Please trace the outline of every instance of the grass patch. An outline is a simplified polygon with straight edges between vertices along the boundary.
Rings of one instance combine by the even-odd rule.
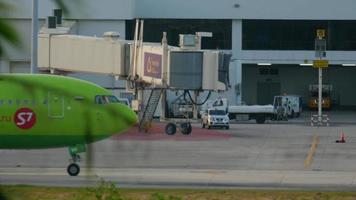
[[[116,188],[114,184],[105,182],[101,182],[97,187],[89,188],[71,188],[49,187],[19,186],[0,186],[0,199],[3,200],[142,200],[223,200],[285,200],[338,200],[342,199],[349,200],[356,200],[356,192],[329,192],[307,191],[287,191],[261,190],[215,189],[120,189]]]

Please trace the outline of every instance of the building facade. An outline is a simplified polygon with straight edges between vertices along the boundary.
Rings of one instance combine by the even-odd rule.
[[[356,14],[354,10],[356,6],[356,2],[351,0],[336,1],[332,0],[301,0],[297,1],[287,0],[271,0],[267,1],[259,0],[195,0],[184,3],[180,0],[104,0],[100,1],[89,0],[74,4],[69,1],[70,15],[65,18],[75,21],[73,34],[101,36],[105,31],[115,31],[120,33],[121,37],[132,40],[133,33],[134,18],[145,19],[145,28],[144,41],[159,42],[164,31],[168,33],[168,43],[176,46],[178,42],[178,34],[202,31],[213,32],[213,38],[207,38],[203,40],[203,48],[210,49],[219,49],[233,52],[233,59],[230,66],[231,89],[223,95],[228,97],[231,104],[238,104],[242,102],[249,104],[271,104],[274,95],[287,94],[302,95],[305,104],[310,95],[309,84],[317,84],[317,70],[308,65],[315,61],[314,42],[317,29],[326,29],[327,52],[325,59],[329,60],[330,67],[324,70],[324,83],[332,86],[332,100],[335,107],[356,107],[356,95],[352,90],[356,83]],[[6,0],[14,6],[15,11],[6,16],[20,33],[23,43],[22,51],[11,47],[6,48],[7,53],[0,61],[0,72],[29,72],[30,50],[30,29],[31,1],[21,0],[14,2]],[[97,82],[106,87],[120,87],[120,83],[109,77],[85,74],[76,74],[75,76]],[[40,16],[42,25],[46,16],[51,15],[51,11],[54,6],[49,0],[40,0]]]

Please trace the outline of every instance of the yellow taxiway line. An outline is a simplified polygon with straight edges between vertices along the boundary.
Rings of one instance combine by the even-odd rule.
[[[317,147],[319,143],[319,136],[314,135],[313,138],[313,140],[311,146],[309,150],[306,158],[304,162],[304,168],[308,170],[311,165],[313,161],[313,157],[317,149]]]

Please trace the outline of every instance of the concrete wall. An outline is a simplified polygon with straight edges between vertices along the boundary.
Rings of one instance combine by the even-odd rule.
[[[194,18],[225,19],[356,19],[356,13],[353,11],[356,6],[356,1],[352,0],[344,0],[340,1],[330,0],[275,0],[218,0],[192,0],[188,1],[176,0],[136,0],[136,16],[143,18]],[[235,4],[239,4],[238,8]]]
[[[102,37],[104,33],[105,32],[112,31],[117,32],[120,34],[120,38],[125,39],[125,20],[77,20],[76,26],[78,35],[93,36]]]
[[[146,18],[188,18],[231,19],[356,19],[356,14],[354,11],[356,4],[355,0],[344,0],[340,1],[330,0],[297,0],[299,1],[291,0],[230,0],[192,0],[187,2],[180,0],[103,0],[99,1],[95,0],[80,0],[82,1],[65,0],[70,7],[72,12],[69,18],[76,19],[119,19]],[[27,0],[4,0],[16,7],[16,11],[11,13],[11,17],[21,19],[30,17],[31,13],[31,1]],[[51,0],[39,0],[40,6],[40,17],[45,17],[51,14],[51,10],[54,6]]]
[[[119,20],[126,19],[132,19],[134,16],[134,12],[135,0],[99,0],[101,1],[93,0],[63,0],[69,8],[70,12],[69,16],[65,16],[65,18],[72,19],[89,19],[102,20],[115,19]],[[8,17],[11,18],[23,19],[31,17],[32,1],[30,0],[2,0],[5,2],[13,6],[13,11],[9,13]],[[56,7],[51,0],[39,0],[39,18],[45,18],[52,14],[52,9]]]
[[[10,44],[6,43],[4,45],[5,53],[4,57],[8,60],[20,60],[22,61],[31,59],[30,58],[30,50],[31,44],[30,40],[31,34],[30,36],[31,30],[31,25],[30,20],[22,19],[24,20],[16,19],[11,19],[13,20],[9,20],[9,22],[15,29],[17,33],[21,43],[21,47],[17,48]]]
[[[19,37],[22,45],[18,48],[6,43],[4,48],[6,52],[4,56],[7,60],[28,61],[30,60],[31,36],[31,20],[27,19],[10,19],[9,22],[15,29]],[[125,38],[125,20],[115,20],[117,21],[110,20],[76,20],[76,23],[74,27],[76,34],[82,35],[102,37],[103,33],[109,31],[114,31],[120,33],[121,38]],[[40,26],[44,26],[45,22],[44,20],[40,20]]]
[[[233,20],[232,23],[232,61],[230,64],[230,81],[231,87],[227,93],[228,96],[231,104],[241,104],[241,90],[242,72],[241,74],[242,66],[242,55],[241,57],[242,51],[242,21],[240,20]]]
[[[28,19],[9,19],[11,24],[13,25],[17,32],[20,38],[21,42],[21,47],[19,48],[14,47],[8,44],[5,44],[5,49],[6,53],[0,60],[0,72],[5,73],[12,72],[10,66],[14,66],[18,63],[21,63],[21,68],[27,67],[30,68],[30,47],[31,43],[30,40],[31,34],[31,21]],[[95,35],[101,37],[104,32],[111,31],[119,32],[121,37],[121,38],[125,38],[125,20],[75,20],[74,33],[81,35],[93,36]],[[125,84],[121,81],[115,81],[114,78],[109,76],[85,73],[76,73],[71,75],[72,76],[93,82],[105,87],[112,88],[110,87],[122,88]],[[40,26],[44,26],[45,20],[40,20]]]

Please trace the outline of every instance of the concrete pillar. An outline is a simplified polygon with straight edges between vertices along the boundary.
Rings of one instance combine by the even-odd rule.
[[[10,73],[10,62],[7,60],[0,60],[0,73]]]
[[[236,104],[240,104],[241,103],[241,99],[242,73],[242,20],[233,20],[232,23],[232,52],[233,56],[232,57],[233,61],[230,66],[233,70],[230,72],[231,92],[232,90],[235,97],[234,99]]]

